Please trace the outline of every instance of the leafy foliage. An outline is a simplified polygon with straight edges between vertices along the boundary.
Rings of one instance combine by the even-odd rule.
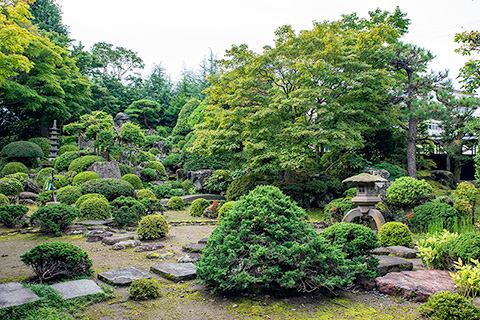
[[[183,210],[185,206],[183,199],[178,196],[174,196],[170,198],[167,203],[167,207],[171,210]]]
[[[154,214],[152,215],[148,215],[142,218],[138,225],[137,232],[138,237],[143,240],[151,240],[158,239],[164,237],[168,234],[169,230],[169,226],[165,218],[162,215]]]
[[[136,190],[141,189],[143,188],[143,184],[141,180],[137,175],[133,174],[127,174],[123,176],[120,179],[127,182],[131,184]]]
[[[134,196],[134,189],[132,185],[128,182],[120,179],[106,178],[101,178],[92,180],[86,182],[81,185],[82,192],[83,194],[94,193],[98,193],[104,195],[109,202],[120,196]]]
[[[474,259],[469,260],[472,263],[465,263],[459,258],[455,265],[456,272],[454,273],[450,272],[450,274],[455,283],[455,285],[458,289],[460,294],[465,297],[473,297],[477,296],[480,291],[480,268],[479,261]]]
[[[454,226],[461,220],[461,216],[459,212],[449,205],[444,203],[432,202],[427,202],[422,205],[418,206],[413,209],[413,214],[410,219],[409,222],[413,230],[420,231],[424,231],[428,230],[429,225],[433,223],[442,223],[444,228],[448,230],[452,231]]]
[[[27,141],[30,142],[37,144],[41,149],[44,155],[44,157],[48,157],[50,148],[51,148],[50,139],[43,137],[35,137],[37,138],[32,138]]]
[[[14,228],[20,221],[28,211],[28,207],[27,207],[23,205],[0,205],[0,222],[4,224],[6,227],[10,228]]]
[[[235,201],[230,201],[223,204],[218,211],[218,214],[217,219],[220,220],[224,218],[227,213],[228,212],[232,209],[234,204],[235,204]]]
[[[252,174],[247,174],[236,179],[230,184],[228,188],[225,196],[228,201],[233,201],[237,200],[240,196],[248,194],[251,190],[255,189],[256,186],[264,184],[269,184],[265,181],[265,177],[261,174],[257,173],[250,173]]]
[[[396,207],[405,208],[412,208],[425,202],[432,198],[433,198],[433,188],[424,180],[419,180],[409,177],[401,177],[393,182],[387,190],[387,199],[388,203]]]
[[[382,226],[378,233],[378,237],[380,242],[380,245],[384,247],[391,246],[403,246],[410,247],[412,240],[412,235],[409,229],[406,225],[399,222],[388,222]]]
[[[441,291],[430,296],[427,302],[419,307],[418,311],[423,315],[433,320],[445,320],[456,319],[460,320],[475,319],[480,319],[480,310],[473,305],[472,306],[471,300],[456,293],[445,291]]]
[[[64,153],[63,153],[56,158],[55,160],[54,167],[57,172],[67,171],[72,161],[78,158],[78,154],[77,151],[69,151]]]
[[[202,198],[198,198],[200,199],[195,199],[192,203],[190,209],[190,215],[193,216],[198,217],[203,215],[204,210],[208,207],[209,207],[210,203],[206,200]]]
[[[14,174],[20,172],[24,173],[28,173],[28,169],[23,163],[19,162],[9,162],[3,167],[1,172],[3,176],[9,175],[10,174]]]
[[[7,205],[11,204],[10,203],[9,199],[4,194],[0,193],[0,206]]]
[[[215,170],[210,177],[205,178],[205,183],[204,188],[210,192],[216,193],[225,192],[226,192],[233,179],[231,172],[227,170]]]
[[[96,179],[97,179],[101,178],[99,176],[96,172],[90,171],[83,171],[85,172],[81,172],[74,176],[73,180],[73,184],[76,185],[80,185],[85,182]]]
[[[154,299],[160,296],[159,291],[159,286],[158,282],[154,279],[143,278],[139,278],[132,281],[132,282],[129,288],[129,294],[131,299],[136,300],[143,300]]]
[[[3,148],[0,153],[0,157],[5,157],[8,162],[20,162],[24,164],[28,167],[30,167],[36,164],[38,159],[43,157],[44,155],[40,147],[36,144],[31,142],[25,141],[16,141],[10,143]]]
[[[77,186],[66,186],[57,190],[56,193],[57,201],[65,204],[70,205],[74,204],[82,195],[81,188]]]
[[[159,171],[161,175],[165,175],[166,173],[165,169],[162,163],[157,161],[151,161],[146,164],[145,164],[144,168],[149,168],[154,169]]]
[[[86,220],[103,220],[107,219],[111,217],[111,212],[109,206],[109,202],[99,197],[92,197],[89,199],[84,200],[78,208],[80,212],[79,218]]]
[[[15,196],[19,193],[23,191],[23,187],[21,182],[18,180],[14,178],[9,178],[8,177],[0,179],[0,193],[7,196]]]
[[[397,179],[405,176],[405,172],[398,166],[390,163],[384,162],[382,162],[371,167],[378,169],[382,169],[388,171],[390,175],[389,179],[393,181]]]
[[[133,227],[137,225],[141,218],[146,215],[146,206],[142,202],[131,197],[127,197],[121,196],[110,202],[110,208],[112,212],[113,220],[115,224],[122,227],[129,226]]]
[[[153,181],[157,179],[157,174],[156,170],[152,169],[144,169],[140,171],[140,177],[142,181],[149,182]]]
[[[103,157],[90,155],[86,155],[88,156],[83,156],[79,158],[74,159],[70,164],[67,169],[70,171],[82,172],[87,170],[93,163],[98,162],[104,162],[106,161]]]
[[[343,217],[351,210],[355,207],[355,205],[351,199],[352,198],[338,198],[340,199],[335,199],[328,203],[324,209],[324,211],[327,215],[331,217],[336,221],[342,221]]]
[[[40,226],[43,233],[52,234],[56,236],[61,236],[61,232],[65,230],[72,222],[76,218],[81,215],[78,209],[66,204],[52,204],[54,205],[45,206],[40,208],[31,215],[30,221]]]
[[[142,189],[137,191],[136,196],[137,200],[150,199],[155,199],[155,195],[152,190],[148,189]]]

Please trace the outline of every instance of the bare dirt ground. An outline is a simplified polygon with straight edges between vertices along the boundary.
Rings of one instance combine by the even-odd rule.
[[[216,226],[208,225],[173,226],[168,236],[160,241],[166,248],[176,251],[176,256],[166,260],[152,260],[146,258],[147,252],[136,252],[131,248],[121,251],[113,251],[111,247],[98,242],[92,243],[86,242],[82,235],[54,238],[46,237],[38,233],[16,234],[6,234],[0,237],[0,283],[12,281],[22,281],[34,275],[33,271],[20,261],[20,256],[38,244],[47,241],[63,241],[71,243],[86,251],[93,262],[94,274],[90,277],[100,284],[108,286],[97,278],[97,273],[132,266],[153,276],[161,285],[161,298],[144,302],[129,300],[127,287],[114,287],[114,298],[88,307],[81,313],[73,316],[84,319],[230,319],[417,319],[421,317],[415,312],[419,304],[382,295],[377,292],[337,292],[338,297],[326,297],[319,294],[290,297],[271,296],[267,294],[257,295],[235,296],[212,295],[204,286],[195,280],[175,283],[150,272],[150,265],[165,262],[175,262],[184,254],[180,248],[186,243],[195,242],[210,235]],[[168,221],[192,219],[189,215],[181,212],[165,212]],[[0,232],[12,231],[0,228]]]

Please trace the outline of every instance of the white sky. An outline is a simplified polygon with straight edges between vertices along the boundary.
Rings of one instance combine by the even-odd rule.
[[[480,0],[439,0],[435,1],[419,0],[338,0],[334,1],[310,0],[244,0],[240,1],[224,0],[128,0],[55,0],[62,7],[63,23],[70,27],[71,37],[82,42],[89,49],[94,43],[103,41],[135,51],[144,60],[146,67],[143,73],[147,73],[153,64],[161,64],[176,81],[184,67],[188,69],[197,68],[200,62],[209,55],[210,49],[219,59],[232,44],[247,44],[250,49],[260,53],[264,45],[273,44],[274,32],[281,25],[290,24],[296,31],[312,29],[312,21],[339,20],[342,14],[356,13],[365,18],[369,12],[378,8],[392,12],[398,4],[411,21],[409,32],[402,40],[422,47],[431,51],[436,57],[429,66],[434,70],[450,70],[450,77],[455,78],[458,74],[458,70],[469,58],[453,52],[459,46],[453,41],[455,33],[467,30],[480,30]]]

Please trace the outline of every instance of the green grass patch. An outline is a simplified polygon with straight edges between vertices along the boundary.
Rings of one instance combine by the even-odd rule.
[[[328,221],[331,219],[331,215],[329,213],[325,213],[323,209],[319,208],[309,208],[306,210],[309,218],[309,221],[313,222],[314,221]]]

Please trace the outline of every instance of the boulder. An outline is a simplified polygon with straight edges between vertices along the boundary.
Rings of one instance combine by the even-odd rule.
[[[23,200],[27,199],[35,201],[38,198],[38,194],[31,192],[22,192],[20,193],[19,193],[18,197]]]
[[[138,240],[125,240],[127,241],[122,241],[115,243],[112,247],[113,250],[124,250],[127,248],[132,247],[136,247],[142,245],[142,243]]]
[[[121,177],[121,173],[118,162],[114,161],[109,161],[111,162],[96,162],[91,165],[88,169],[88,171],[92,171],[97,173],[98,174],[100,178],[111,178],[120,179]]]
[[[191,180],[193,183],[197,191],[202,191],[205,184],[205,178],[209,177],[213,174],[214,170],[208,169],[204,169],[206,170],[190,171],[187,174],[187,179]]]
[[[24,191],[26,192],[30,192],[38,194],[41,190],[37,184],[33,179],[25,179],[22,183]]]
[[[110,232],[103,230],[94,230],[89,232],[85,235],[87,239],[86,241],[89,242],[97,242],[101,241],[105,238],[107,237],[111,237],[113,234]]]
[[[448,171],[440,170],[433,170],[429,173],[431,173],[431,179],[438,182],[443,185],[449,188],[450,189],[455,189],[456,187],[456,183],[455,178],[452,172]]]
[[[122,112],[118,112],[120,113],[117,113],[113,121],[114,121],[114,126],[116,129],[120,129],[123,124],[129,121],[130,121],[130,116],[127,114]]]
[[[177,181],[182,182],[186,180],[187,179],[187,175],[183,169],[178,169],[176,172]]]
[[[136,252],[155,251],[156,250],[164,248],[164,245],[160,243],[148,243],[150,244],[145,244],[137,247],[135,248],[135,252]]]
[[[102,241],[103,244],[109,245],[113,245],[120,242],[130,240],[134,238],[134,234],[122,234],[120,235],[112,236],[103,238]]]

